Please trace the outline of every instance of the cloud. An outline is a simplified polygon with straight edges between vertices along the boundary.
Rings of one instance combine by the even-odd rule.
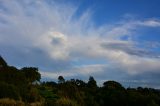
[[[147,20],[143,22],[139,22],[138,21],[139,25],[151,27],[160,27],[160,20],[152,19],[148,20]]]
[[[12,1],[6,1],[1,1],[0,12],[0,51],[7,59],[11,64],[15,64],[20,67],[24,65],[33,65],[39,67],[41,71],[42,76],[55,79],[58,75],[62,75],[66,77],[73,77],[73,76],[85,78],[90,75],[94,75],[97,79],[102,80],[107,79],[107,77],[111,79],[117,79],[119,80],[124,78],[129,79],[124,76],[134,76],[143,75],[143,73],[159,73],[160,65],[159,67],[160,57],[159,59],[160,53],[146,48],[148,45],[152,44],[156,48],[160,48],[159,43],[155,43],[151,42],[148,44],[140,42],[134,40],[135,37],[139,36],[137,33],[140,29],[145,27],[156,28],[160,26],[160,22],[159,19],[129,20],[123,20],[119,22],[115,22],[114,24],[108,24],[97,27],[94,23],[92,19],[92,14],[95,14],[90,10],[84,11],[80,16],[76,16],[76,12],[78,11],[78,7],[71,4],[66,5],[62,3],[56,2],[49,3],[45,1],[35,1],[31,0],[23,1],[16,0]],[[100,63],[97,63],[98,60],[106,60]],[[77,61],[79,64],[75,64]]]

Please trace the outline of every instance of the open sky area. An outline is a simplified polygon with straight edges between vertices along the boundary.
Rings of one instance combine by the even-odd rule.
[[[42,76],[42,80],[52,80],[56,81],[59,75],[62,75],[66,79],[76,78],[84,80],[88,80],[89,76],[93,76],[99,84],[107,80],[115,80],[127,87],[145,86],[149,87],[160,88],[160,14],[160,0],[0,0],[0,55],[6,60],[8,64],[20,68],[28,66],[38,67]]]

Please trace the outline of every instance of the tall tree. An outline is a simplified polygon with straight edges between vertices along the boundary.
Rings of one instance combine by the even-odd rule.
[[[88,86],[90,88],[97,88],[97,84],[93,76],[91,76],[89,77]]]
[[[65,81],[64,77],[63,76],[59,76],[58,79],[58,83],[64,83]]]

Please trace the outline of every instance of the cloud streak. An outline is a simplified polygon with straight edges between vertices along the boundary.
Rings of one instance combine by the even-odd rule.
[[[98,27],[97,28],[92,19],[91,10],[84,11],[79,17],[75,17],[76,11],[79,9],[71,4],[65,5],[62,3],[57,2],[53,2],[50,4],[44,1],[32,1],[34,0],[20,1],[16,0],[12,1],[5,1],[1,1],[0,14],[0,49],[1,53],[6,57],[15,57],[13,58],[8,58],[8,62],[9,60],[13,65],[15,60],[19,67],[23,65],[32,65],[40,67],[41,72],[42,76],[51,78],[55,79],[60,74],[66,77],[70,77],[75,76],[85,78],[91,75],[96,76],[97,79],[106,79],[106,75],[104,74],[108,74],[112,77],[107,76],[111,79],[119,79],[117,74],[122,73],[122,78],[128,78],[124,75],[135,76],[144,73],[160,73],[160,65],[159,67],[160,57],[159,59],[160,53],[143,48],[147,45],[142,44],[144,47],[138,45],[140,42],[134,40],[135,37],[137,37],[137,31],[141,28],[146,27],[155,28],[160,27],[160,20],[156,19],[134,20],[125,20],[108,25],[108,24]],[[102,63],[93,63],[97,61],[102,59],[106,61]],[[75,62],[79,62],[81,64],[76,66]],[[159,45],[155,47],[159,49]]]

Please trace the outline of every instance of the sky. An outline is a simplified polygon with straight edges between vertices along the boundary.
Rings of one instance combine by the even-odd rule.
[[[0,54],[7,62],[10,65],[16,66],[18,68],[26,67],[27,66],[38,67],[43,81],[57,81],[58,76],[62,75],[66,79],[76,78],[87,81],[89,76],[93,76],[99,85],[108,80],[114,80],[120,82],[126,87],[136,87],[138,86],[160,88],[160,14],[160,0],[0,0]]]

